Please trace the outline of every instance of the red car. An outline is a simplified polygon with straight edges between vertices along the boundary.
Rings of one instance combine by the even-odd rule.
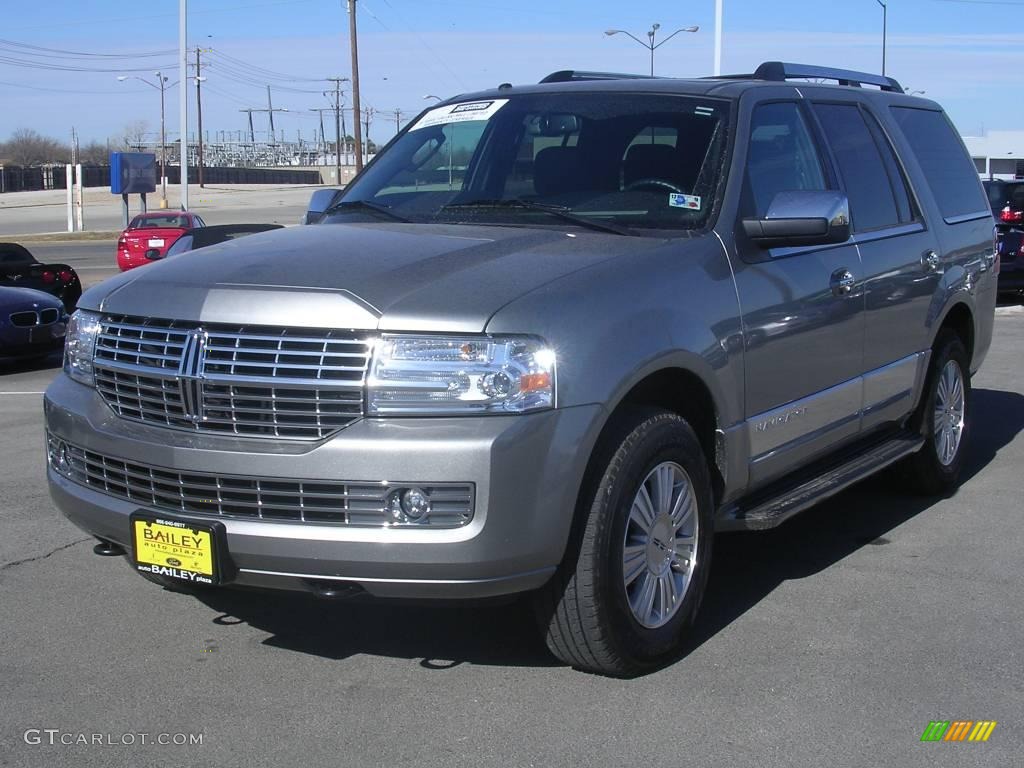
[[[117,260],[120,270],[124,271],[147,264],[150,260],[162,258],[170,246],[183,234],[188,230],[205,226],[203,220],[196,214],[189,212],[160,211],[138,214],[121,234],[117,244]]]

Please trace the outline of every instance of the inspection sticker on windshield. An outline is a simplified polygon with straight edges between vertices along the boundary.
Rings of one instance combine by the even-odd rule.
[[[677,193],[669,193],[669,207],[684,208],[694,210],[700,210],[702,198],[698,196]]]
[[[410,130],[414,130],[453,123],[473,121],[487,121],[502,107],[508,103],[508,99],[485,100],[487,101],[468,102],[445,106],[433,109],[426,113]]]

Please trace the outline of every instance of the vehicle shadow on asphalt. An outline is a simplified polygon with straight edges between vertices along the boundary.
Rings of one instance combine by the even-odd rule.
[[[767,596],[785,581],[810,577],[839,562],[864,546],[883,546],[889,543],[886,534],[935,505],[941,499],[912,495],[901,490],[897,473],[886,472],[871,478],[799,515],[778,528],[766,531],[721,535],[716,538],[712,571],[697,625],[684,653],[690,652],[709,640]],[[1011,442],[1024,428],[1024,395],[1016,392],[984,389],[973,389],[974,416],[968,454],[963,471],[963,482],[967,482],[992,462],[1000,450]],[[822,621],[831,617],[824,612]]]
[[[462,664],[545,667],[558,665],[540,640],[526,599],[495,605],[366,604],[323,601],[303,595],[283,595],[225,590],[200,595],[203,602],[223,615],[213,621],[223,625],[244,623],[270,633],[266,645],[337,660],[360,654],[420,660],[420,666],[430,670],[449,669]],[[938,499],[906,495],[890,475],[873,478],[802,514],[776,530],[722,535],[716,538],[713,570],[698,622],[682,655],[670,663],[675,664],[763,600],[785,580],[811,578],[864,546],[888,544],[885,534],[934,505]],[[978,473],[1024,428],[1024,394],[976,388],[974,392],[975,418],[969,457],[964,470],[965,482]]]
[[[57,350],[43,356],[24,358],[6,358],[0,357],[0,377],[12,374],[52,370],[60,368],[63,362],[63,351]]]

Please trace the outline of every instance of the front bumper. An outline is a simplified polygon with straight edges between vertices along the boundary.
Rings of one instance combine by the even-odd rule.
[[[474,518],[463,527],[442,529],[371,527],[216,517],[226,526],[228,550],[237,573],[233,583],[246,586],[315,591],[325,582],[359,586],[375,597],[480,598],[525,591],[543,585],[562,558],[585,465],[601,421],[599,405],[562,409],[525,416],[359,420],[324,442],[305,443],[199,435],[119,419],[92,390],[60,374],[45,393],[46,428],[52,435],[97,453],[179,471],[305,480],[470,483],[475,487]],[[48,468],[49,487],[56,504],[71,521],[90,534],[129,547],[129,515],[144,506],[71,481]]]

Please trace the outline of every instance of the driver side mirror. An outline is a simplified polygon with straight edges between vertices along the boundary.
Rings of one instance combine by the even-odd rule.
[[[321,219],[324,213],[334,202],[341,193],[341,189],[334,188],[316,189],[312,194],[306,212],[302,218],[301,224],[311,224],[315,223]]]
[[[833,190],[791,191],[776,193],[764,218],[747,218],[742,220],[743,231],[752,241],[762,248],[822,245],[843,243],[850,238],[850,220],[848,199],[843,193]]]

